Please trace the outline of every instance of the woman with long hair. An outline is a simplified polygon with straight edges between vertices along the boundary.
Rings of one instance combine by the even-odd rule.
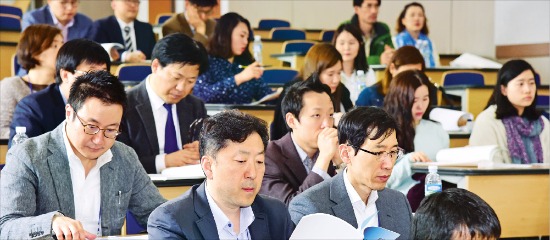
[[[251,30],[249,21],[237,13],[231,12],[222,16],[218,21],[211,39],[209,43],[209,70],[205,73],[199,76],[193,91],[194,95],[200,98],[207,103],[216,103],[239,104],[250,103],[263,97],[273,92],[266,83],[261,80],[263,69],[259,62],[255,62],[249,50],[250,34]]]
[[[498,73],[497,81],[492,95],[485,110],[477,116],[469,141],[471,146],[492,145],[497,145],[501,151],[501,156],[494,159],[506,163],[524,164],[537,163],[546,163],[550,161],[550,125],[548,119],[542,115],[540,111],[536,109],[537,87],[535,81],[535,71],[530,64],[523,60],[511,60],[504,64]]]

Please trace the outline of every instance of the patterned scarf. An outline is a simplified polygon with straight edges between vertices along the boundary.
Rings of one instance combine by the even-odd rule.
[[[507,143],[512,163],[519,164],[542,163],[543,161],[542,147],[539,135],[540,135],[544,127],[542,117],[534,121],[532,121],[516,116],[504,118],[502,120],[505,127],[507,138]]]
[[[432,43],[428,36],[422,33],[420,33],[417,40],[414,39],[407,30],[404,30],[395,37],[397,48],[404,46],[413,46],[417,48],[423,56],[425,60],[426,67],[435,67],[435,61],[433,57],[433,50]],[[427,43],[426,45],[420,46],[420,43]]]

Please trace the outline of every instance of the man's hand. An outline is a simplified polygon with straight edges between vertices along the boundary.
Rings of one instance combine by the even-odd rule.
[[[84,239],[93,240],[97,236],[84,230],[82,225],[79,221],[63,216],[54,216],[52,222],[52,229],[56,236],[58,240],[86,240]]]
[[[431,160],[426,156],[424,152],[414,152],[409,155],[410,162],[431,162]]]
[[[385,65],[389,65],[391,62],[391,58],[392,58],[395,51],[394,49],[387,45],[385,45],[384,48],[385,48],[383,53],[381,54],[380,59],[381,64]]]
[[[205,35],[206,30],[206,26],[205,22],[201,19],[198,13],[198,9],[194,6],[191,4],[189,4],[189,9],[186,11],[187,15],[187,20],[190,25],[194,27],[195,31],[196,32]]]
[[[139,51],[127,52],[126,53],[124,62],[136,63],[143,62],[146,60],[146,57],[144,53],[138,50]]]
[[[198,148],[198,143],[197,141],[184,145],[182,150],[177,151],[166,155],[165,158],[165,163],[166,167],[176,167],[188,165],[199,164],[200,155]]]
[[[333,159],[335,155],[338,151],[338,144],[337,129],[333,128],[325,128],[321,130],[318,136],[317,144],[319,149],[319,156],[318,156],[314,166],[319,168],[325,171],[327,171],[330,163]]]
[[[113,47],[113,48],[110,49],[110,53],[112,60],[112,61],[116,61],[119,60],[120,56],[120,54],[119,54],[117,49]]]

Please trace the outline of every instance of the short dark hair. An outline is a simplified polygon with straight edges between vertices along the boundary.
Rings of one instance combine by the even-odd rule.
[[[62,81],[60,73],[61,69],[74,73],[77,67],[82,63],[98,65],[106,64],[107,69],[105,70],[109,71],[111,64],[109,55],[101,45],[93,41],[81,38],[80,39],[76,39],[66,42],[59,50],[56,61],[56,81],[59,85]]]
[[[225,14],[218,20],[213,34],[210,40],[209,45],[209,52],[212,56],[225,59],[235,57],[236,62],[243,64],[248,64],[254,61],[252,55],[249,50],[248,46],[253,39],[251,34],[252,32],[249,21],[237,13],[233,12],[230,12]],[[231,38],[234,28],[241,22],[247,26],[249,33],[249,41],[245,50],[240,56],[234,56],[232,51],[231,44]]]
[[[235,110],[226,110],[205,119],[201,131],[199,139],[199,150],[201,158],[206,155],[214,157],[222,149],[226,147],[229,141],[239,143],[244,142],[253,132],[258,133],[262,140],[264,147],[264,151],[267,146],[269,138],[266,122],[263,120],[248,114]]]
[[[17,46],[16,52],[17,56],[17,60],[21,67],[27,71],[34,68],[41,63],[35,58],[46,50],[50,48],[56,36],[60,35],[62,34],[60,29],[56,27],[50,25],[44,24],[35,24],[28,27],[21,33],[21,37]]]
[[[359,150],[354,148],[362,146],[365,143],[366,139],[375,140],[382,138],[382,141],[395,132],[399,136],[399,130],[396,121],[387,113],[383,109],[375,107],[357,107],[344,115],[338,125],[338,139],[340,144],[349,144],[355,149],[355,155]]]
[[[398,34],[407,28],[404,25],[401,20],[404,18],[408,9],[409,8],[413,6],[419,7],[421,8],[423,13],[424,13],[424,25],[420,31],[424,34],[427,35],[429,34],[429,30],[427,25],[428,19],[427,19],[423,5],[417,2],[413,2],[404,6],[404,7],[399,16],[397,20],[396,26],[396,30]]]
[[[512,60],[505,63],[499,71],[497,77],[497,82],[491,97],[490,98],[486,107],[496,104],[497,105],[496,114],[496,118],[500,119],[511,116],[518,116],[517,110],[508,99],[508,97],[503,95],[501,90],[501,86],[507,86],[509,82],[525,71],[530,70],[535,76],[536,73],[533,67],[529,63],[524,60],[518,59]],[[530,106],[525,108],[522,116],[532,121],[540,118],[542,112],[536,109],[536,99],[538,95],[538,90],[535,94],[535,98]]]
[[[353,0],[353,6],[361,6],[364,1],[365,0]],[[378,4],[378,6],[381,6],[381,0],[377,0]]]
[[[79,110],[87,99],[92,98],[96,98],[107,104],[117,104],[122,106],[124,111],[126,107],[126,93],[123,85],[116,76],[112,75],[109,71],[100,70],[98,71],[91,71],[86,74],[77,77],[70,89],[69,97],[67,102],[75,111]]]
[[[475,194],[464,189],[456,188],[451,188],[440,192],[432,194],[423,199],[413,218],[411,232],[412,239],[457,239],[459,238],[466,239],[468,234],[473,239],[499,239],[501,232],[501,228],[499,220],[495,212],[485,201]]]
[[[363,70],[366,74],[369,68],[365,51],[365,44],[362,33],[358,26],[350,23],[346,23],[339,26],[335,32],[332,43],[336,47],[336,41],[338,37],[341,33],[345,31],[350,33],[359,43],[359,47],[357,55],[354,60],[354,70]]]
[[[299,115],[304,105],[303,100],[303,96],[308,92],[325,93],[329,96],[332,102],[331,90],[326,84],[322,84],[317,74],[314,74],[307,79],[303,81],[299,81],[290,86],[285,95],[281,103],[281,107],[282,111],[283,119],[286,119],[286,113],[292,113],[296,118],[299,122]],[[285,125],[289,131],[293,131],[292,130],[285,121]]]
[[[412,108],[414,101],[415,90],[424,85],[428,88],[428,92],[432,84],[429,79],[422,71],[416,70],[406,70],[396,75],[391,84],[389,92],[385,97],[383,107],[396,121],[400,129],[400,135],[398,138],[399,146],[407,152],[414,152],[414,139],[415,135],[414,122],[412,115]],[[425,119],[429,119],[430,108],[434,103],[435,99],[430,98],[428,107],[422,118]]]
[[[151,59],[157,59],[162,67],[164,67],[170,64],[197,65],[199,66],[199,75],[207,71],[209,66],[207,51],[201,43],[182,33],[173,33],[164,37],[157,42],[153,50]]]
[[[216,0],[187,0],[192,4],[201,7],[213,7],[217,5],[218,3],[218,1]]]

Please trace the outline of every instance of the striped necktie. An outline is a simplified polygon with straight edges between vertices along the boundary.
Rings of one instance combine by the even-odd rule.
[[[129,26],[125,26],[127,27],[124,27],[125,37],[125,43],[126,51],[131,51],[133,50],[132,41],[130,33],[131,29]]]

